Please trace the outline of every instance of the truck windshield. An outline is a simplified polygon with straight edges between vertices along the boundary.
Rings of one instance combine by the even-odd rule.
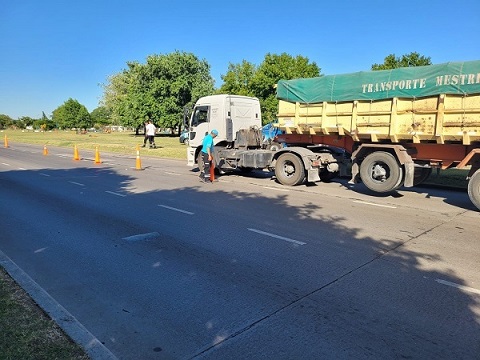
[[[195,107],[193,115],[192,117],[191,126],[195,127],[202,123],[208,122],[208,106],[203,106],[199,107]]]

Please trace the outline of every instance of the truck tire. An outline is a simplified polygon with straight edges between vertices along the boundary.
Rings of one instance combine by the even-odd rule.
[[[402,185],[403,177],[403,169],[392,154],[382,151],[377,151],[368,155],[363,161],[360,166],[360,176],[362,181],[368,189],[378,193],[384,193],[393,191],[397,189]]]
[[[468,185],[468,194],[470,199],[475,206],[480,210],[480,169],[477,169],[470,179]]]
[[[280,143],[276,142],[271,142],[268,146],[267,148],[272,151],[277,151],[281,149],[282,147]]]
[[[275,171],[275,175],[277,179],[282,185],[293,186],[300,184],[304,181],[305,177],[305,171],[303,163],[301,159],[297,156],[291,153],[285,153],[280,155],[276,162]]]

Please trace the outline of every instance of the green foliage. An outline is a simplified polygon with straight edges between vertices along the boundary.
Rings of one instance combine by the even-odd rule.
[[[297,78],[305,78],[316,77],[320,75],[320,70],[316,63],[309,63],[308,58],[301,56],[292,57],[291,55],[284,53],[279,55],[267,53],[261,64],[257,67],[247,61],[243,60],[241,64],[230,64],[227,73],[222,76],[223,84],[217,92],[251,96],[259,98],[261,104],[263,123],[267,123],[275,120],[278,103],[276,96],[275,84],[282,79],[287,80]]]
[[[396,57],[395,54],[391,54],[384,58],[384,64],[373,64],[370,70],[385,70],[394,69],[402,67],[410,67],[430,65],[432,64],[430,57],[426,57],[416,52],[411,52],[413,53],[403,55],[400,57]]]
[[[65,129],[76,128],[90,128],[92,125],[92,120],[88,111],[84,105],[82,105],[76,100],[70,98],[70,99],[53,111],[52,121],[59,128]]]
[[[111,111],[104,106],[99,106],[90,113],[92,121],[93,124],[95,128],[99,128],[103,126],[111,124]]]
[[[223,83],[221,87],[217,91],[217,93],[222,94],[231,94],[249,96],[255,96],[251,88],[251,83],[257,69],[255,65],[245,60],[243,60],[241,64],[234,64],[230,63],[226,74],[221,76]]]
[[[13,119],[11,119],[8,115],[2,114],[0,114],[0,129],[4,129],[12,125],[13,125]]]
[[[210,74],[210,65],[204,60],[199,60],[194,54],[177,51],[166,55],[151,55],[147,57],[145,65],[135,62],[127,63],[128,68],[117,74],[110,76],[107,83],[104,87],[105,91],[102,104],[111,112],[113,121],[121,125],[138,127],[148,118],[152,119],[156,125],[165,128],[174,128],[181,125],[183,117],[184,107],[193,105],[197,98],[214,93],[213,80]]]
[[[25,127],[29,126],[33,126],[35,119],[32,118],[27,116],[22,116],[24,117],[20,117],[18,121],[23,123],[24,128]]]

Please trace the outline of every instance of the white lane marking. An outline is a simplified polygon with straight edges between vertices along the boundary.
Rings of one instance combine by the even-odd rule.
[[[107,193],[118,196],[122,197],[126,197],[126,195],[110,191],[104,191]]]
[[[193,214],[195,213],[184,210],[168,206],[164,205],[159,205],[157,206],[161,207],[171,210],[183,213],[190,215],[195,215]]]
[[[84,184],[72,181],[69,181],[69,183],[74,184],[80,186],[86,186]]]
[[[396,209],[397,208],[396,206],[386,205],[378,204],[364,201],[358,200],[354,200],[353,202],[362,204],[375,206],[380,207]]]
[[[19,170],[26,170],[26,168],[20,167]]]
[[[178,173],[170,172],[165,171],[165,174],[179,176],[183,174]]]
[[[268,189],[279,191],[288,192],[291,190],[286,189],[273,187],[267,186],[263,186],[263,188]]]
[[[289,242],[299,245],[307,245],[305,244],[307,243],[296,240],[288,238],[274,234],[251,228],[246,228],[250,231],[275,238]]]
[[[124,237],[123,240],[130,241],[140,241],[152,239],[159,237],[161,235],[157,232],[152,232],[150,233],[133,235],[128,237]]]
[[[50,175],[45,173],[41,173],[39,174],[46,177],[50,177]]]
[[[6,163],[1,163],[1,164],[6,166],[10,166],[10,164]]]
[[[449,281],[438,279],[435,280],[435,281],[441,284],[453,287],[469,292],[477,294],[480,294],[480,290],[462,285],[454,283]]]

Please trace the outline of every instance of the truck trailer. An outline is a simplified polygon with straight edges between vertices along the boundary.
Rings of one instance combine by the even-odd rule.
[[[402,186],[409,187],[419,184],[427,178],[433,169],[468,168],[468,194],[474,205],[480,209],[480,61],[468,61],[426,66],[325,76],[315,78],[280,81],[277,86],[279,127],[286,132],[281,141],[299,144],[320,144],[342,148],[352,156],[352,183],[362,181],[368,189],[380,193],[390,192]]]

